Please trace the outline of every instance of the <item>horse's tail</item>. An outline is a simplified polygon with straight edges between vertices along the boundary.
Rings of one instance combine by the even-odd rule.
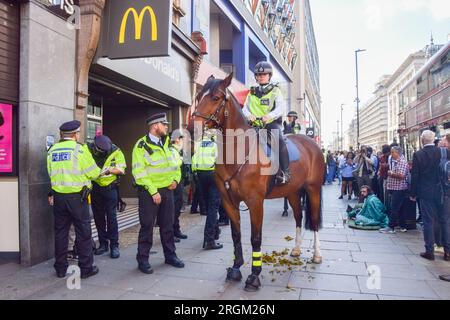
[[[316,219],[313,219],[312,214],[313,214],[311,206],[311,202],[309,193],[307,191],[305,196],[306,200],[305,206],[306,210],[305,219],[305,229],[311,231],[317,232],[318,231],[322,228],[323,218],[322,211],[323,197],[322,186],[320,189],[320,203],[318,215],[320,216]]]

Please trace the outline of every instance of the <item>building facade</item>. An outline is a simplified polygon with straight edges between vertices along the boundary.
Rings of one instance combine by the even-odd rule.
[[[369,146],[378,151],[381,150],[382,146],[387,143],[388,135],[388,118],[387,113],[388,109],[387,96],[387,89],[386,84],[391,76],[386,75],[381,77],[376,85],[376,89],[372,98],[360,111],[360,137],[359,141],[362,146]]]
[[[387,84],[388,106],[387,110],[388,118],[388,130],[387,143],[390,144],[394,142],[399,142],[399,135],[398,133],[399,125],[400,103],[398,94],[405,84],[410,81],[417,72],[426,62],[426,53],[424,49],[419,51],[408,56],[408,57],[395,72],[389,80]]]
[[[303,48],[301,55],[303,61],[302,68],[302,82],[304,90],[304,107],[302,111],[305,125],[310,128],[314,128],[318,144],[321,145],[321,106],[320,83],[320,70],[318,50],[315,35],[312,14],[309,0],[302,1],[302,10],[303,30],[300,30],[303,39],[301,39]]]
[[[73,6],[65,6],[62,1],[30,0],[15,1],[0,0],[1,26],[9,38],[1,38],[10,54],[1,57],[9,68],[6,75],[0,74],[0,84],[7,79],[8,85],[0,85],[0,111],[6,124],[0,126],[0,137],[5,136],[10,139],[6,148],[0,144],[0,150],[12,157],[6,161],[0,157],[0,182],[2,208],[0,218],[0,258],[12,258],[27,266],[36,264],[53,256],[54,245],[52,208],[48,205],[47,195],[50,190],[49,178],[46,169],[46,154],[49,147],[59,139],[58,127],[64,122],[77,119],[83,123],[82,136],[84,141],[90,141],[98,134],[107,134],[125,152],[127,164],[131,164],[131,150],[136,140],[146,133],[144,118],[161,111],[166,111],[171,122],[171,130],[182,128],[187,124],[188,111],[198,90],[211,74],[221,78],[233,71],[235,78],[230,89],[239,97],[245,98],[249,87],[254,84],[253,69],[257,61],[266,60],[275,65],[274,81],[279,83],[290,111],[306,90],[294,90],[294,71],[302,60],[296,44],[298,26],[303,24],[299,11],[300,2],[288,0],[256,1],[232,0],[174,0],[171,10],[172,20],[169,30],[168,56],[156,56],[148,58],[113,59],[108,56],[109,44],[108,27],[111,2],[106,0],[75,0]],[[135,191],[131,186],[131,177],[129,171],[121,182],[121,197],[135,199]],[[308,105],[314,105],[316,99],[311,88]],[[150,29],[150,21],[143,19],[142,31]],[[311,121],[320,127],[320,114]],[[124,42],[133,43],[131,37]]]

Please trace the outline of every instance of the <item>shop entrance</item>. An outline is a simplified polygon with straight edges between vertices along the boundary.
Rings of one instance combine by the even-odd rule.
[[[106,135],[121,149],[125,156],[127,164],[127,168],[126,175],[121,179],[120,190],[120,196],[123,198],[137,198],[137,192],[133,185],[131,170],[132,164],[132,151],[138,139],[144,136],[147,132],[145,121],[148,116],[161,112],[167,112],[169,120],[171,117],[170,109],[154,102],[148,100],[138,94],[134,94],[96,81],[89,81],[89,88],[90,95],[89,99],[87,129],[87,142],[91,142],[97,134],[101,132]]]

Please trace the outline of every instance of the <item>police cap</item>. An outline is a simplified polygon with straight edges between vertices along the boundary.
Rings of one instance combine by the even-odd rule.
[[[99,149],[105,152],[106,152],[110,151],[112,147],[112,143],[109,137],[108,137],[104,135],[99,135],[101,136],[96,136],[94,140],[95,146]]]
[[[158,124],[156,123],[170,124],[167,119],[167,117],[166,113],[158,113],[147,118],[146,123],[147,121],[147,125]]]
[[[81,122],[77,120],[72,120],[74,121],[67,122],[61,125],[59,129],[62,132],[67,134],[79,132],[80,131],[81,123]]]
[[[292,111],[288,113],[288,117],[293,117],[298,119],[298,113],[294,111]]]

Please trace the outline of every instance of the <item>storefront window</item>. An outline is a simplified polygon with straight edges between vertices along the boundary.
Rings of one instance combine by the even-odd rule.
[[[101,135],[102,131],[103,117],[102,119],[103,111],[103,98],[96,95],[90,95],[89,99],[87,111],[87,117],[86,140],[88,142],[93,142],[96,135]]]

